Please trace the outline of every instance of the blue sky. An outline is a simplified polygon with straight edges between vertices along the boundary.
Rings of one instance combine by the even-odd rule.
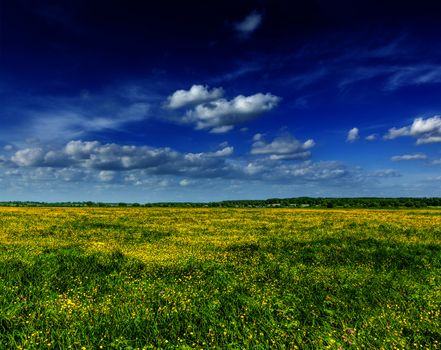
[[[0,200],[144,202],[165,201],[202,201],[307,196],[441,196],[441,6],[434,1],[405,2],[391,1],[221,1],[101,2],[95,1],[33,2],[20,0],[0,5]]]

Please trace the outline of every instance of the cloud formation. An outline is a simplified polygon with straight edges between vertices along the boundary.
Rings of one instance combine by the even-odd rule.
[[[234,24],[234,29],[240,34],[245,36],[250,34],[256,30],[261,24],[262,20],[262,15],[256,12],[253,12],[250,14],[241,21]]]
[[[91,169],[101,171],[99,178],[108,180],[112,171],[127,171],[137,169],[148,169],[151,173],[160,174],[191,174],[210,177],[220,175],[225,165],[224,159],[233,153],[233,147],[228,146],[215,152],[197,153],[180,153],[169,148],[156,148],[145,146],[134,146],[114,144],[103,144],[97,141],[69,141],[63,148],[56,150],[46,150],[40,147],[22,149],[15,152],[10,159],[13,165],[20,167],[39,167]]]
[[[182,121],[188,124],[192,124],[196,130],[208,130],[212,133],[224,133],[230,131],[238,124],[253,120],[264,113],[272,110],[278,105],[280,98],[269,93],[259,93],[249,96],[240,95],[230,100],[222,98],[206,103],[197,105],[194,109],[188,110]]]
[[[411,125],[399,128],[394,127],[388,130],[388,133],[384,137],[384,139],[389,140],[405,136],[410,136],[416,138],[416,144],[420,144],[441,143],[441,116],[437,115],[432,117],[424,119],[425,118],[416,118]]]
[[[351,129],[348,132],[346,141],[351,143],[356,141],[359,137],[359,129],[355,127]]]
[[[259,181],[289,184],[323,181],[352,181],[351,174],[344,165],[337,162],[319,162],[305,161],[295,164],[284,161],[288,159],[305,159],[314,145],[314,140],[309,140],[301,143],[287,134],[274,139],[271,143],[265,142],[262,136],[256,136],[253,146],[254,159],[238,158],[231,158],[234,151],[233,146],[226,146],[214,152],[183,153],[167,148],[156,148],[145,146],[106,144],[96,141],[71,141],[58,149],[47,149],[43,147],[27,148],[18,150],[11,156],[2,158],[1,169],[6,170],[5,179],[23,177],[17,183],[26,184],[41,181],[81,182],[98,183],[109,185],[124,184],[138,186],[159,186],[166,183],[174,183],[177,187],[196,183],[194,179],[218,179],[236,181]]]
[[[439,65],[422,64],[418,65],[412,65],[401,67],[399,69],[395,69],[395,72],[389,79],[386,89],[393,90],[397,89],[403,86],[428,84],[439,83],[441,82],[441,68]]]
[[[393,156],[391,159],[393,161],[403,161],[422,160],[427,159],[427,155],[423,153],[415,153],[411,154],[406,154]]]
[[[224,92],[222,88],[214,88],[210,90],[208,86],[198,85],[194,85],[188,90],[178,90],[168,97],[164,107],[171,109],[177,109],[186,106],[190,105],[194,105],[211,101],[222,97]]]
[[[256,134],[253,138],[254,142],[250,153],[253,155],[268,155],[271,160],[290,160],[305,159],[311,156],[311,150],[315,145],[315,140],[309,139],[303,143],[300,142],[289,134],[287,134],[277,137],[270,143],[266,142],[261,134]]]
[[[0,139],[11,144],[20,143],[27,139],[32,143],[65,142],[69,140],[86,137],[90,134],[105,131],[124,131],[133,123],[142,123],[153,116],[152,110],[157,102],[153,92],[149,94],[137,86],[124,87],[115,87],[92,93],[85,91],[69,96],[55,95],[25,96],[20,99],[20,106],[8,110],[8,117],[18,123],[11,122],[9,127],[0,129]]]

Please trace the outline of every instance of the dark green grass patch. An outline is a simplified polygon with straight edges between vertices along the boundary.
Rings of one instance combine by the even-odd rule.
[[[441,339],[440,308],[441,259],[439,247],[435,245],[389,243],[373,240],[330,240],[304,242],[279,240],[230,246],[220,260],[199,261],[192,259],[175,266],[163,266],[143,263],[118,252],[89,254],[79,247],[48,249],[30,259],[3,258],[0,263],[0,309],[0,343],[5,348],[25,347],[30,349],[79,347],[94,348],[180,348],[189,347],[212,348],[286,348],[319,349],[329,346],[333,348],[411,348],[415,344],[436,348]]]

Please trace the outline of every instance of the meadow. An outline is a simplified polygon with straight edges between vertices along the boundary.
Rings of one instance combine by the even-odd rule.
[[[166,208],[0,208],[0,349],[214,349],[439,349],[441,340],[441,210],[280,209]]]

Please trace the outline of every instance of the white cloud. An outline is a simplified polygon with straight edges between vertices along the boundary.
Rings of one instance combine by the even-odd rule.
[[[278,105],[280,98],[269,93],[258,93],[250,96],[246,96],[240,95],[231,100],[224,99],[224,98],[215,100],[208,103],[197,105],[195,108],[188,111],[183,119],[183,123],[193,124],[197,130],[207,129],[214,133],[221,133],[229,131],[234,128],[235,125],[255,119],[260,115],[273,109]]]
[[[393,128],[389,129],[387,134],[383,137],[388,140],[389,140],[405,136],[409,136],[413,137],[417,139],[416,144],[420,144],[441,143],[441,116],[437,115],[432,117],[424,119],[425,118],[416,118],[411,125],[399,128]]]
[[[425,119],[421,118],[416,118],[410,128],[410,134],[413,135],[417,135],[429,133],[434,132],[440,133],[441,131],[441,117],[439,116],[433,116],[435,117]]]
[[[25,149],[19,150],[12,156],[11,160],[19,166],[34,166],[40,164],[44,161],[45,152],[40,148],[27,148]]]
[[[273,173],[268,175],[271,177],[282,179],[300,179],[308,181],[321,181],[341,178],[349,173],[344,166],[336,162],[318,162],[306,161],[299,164],[284,164],[277,166],[269,171]]]
[[[77,140],[75,141],[71,141],[67,143],[64,149],[64,152],[68,155],[82,158],[83,157],[88,157],[88,155],[98,147],[101,145],[98,141],[81,141]]]
[[[356,141],[359,137],[359,129],[355,127],[348,131],[347,137],[346,141],[351,143]]]
[[[14,146],[9,144],[6,145],[2,148],[6,151],[12,151],[14,148]]]
[[[226,126],[221,126],[215,127],[210,130],[210,133],[216,134],[220,134],[225,133],[230,131],[235,127],[232,125],[224,125]]]
[[[424,136],[426,137],[422,137],[418,138],[416,144],[420,145],[421,144],[425,144],[440,143],[441,141],[441,136]]]
[[[441,82],[441,68],[437,65],[420,64],[420,65],[397,67],[399,69],[395,69],[395,73],[390,77],[388,83],[386,87],[389,90],[394,90],[399,88],[403,86],[428,84]]]
[[[182,179],[179,183],[180,186],[185,187],[189,185],[190,185],[191,182],[187,179]]]
[[[18,150],[11,156],[5,157],[0,168],[0,173],[7,189],[9,185],[59,190],[63,183],[74,188],[78,182],[78,188],[101,188],[104,192],[112,188],[127,189],[132,187],[135,192],[141,189],[149,189],[155,191],[161,188],[176,191],[178,187],[196,184],[207,187],[215,181],[234,181],[241,184],[263,183],[301,186],[305,183],[312,187],[314,182],[326,186],[344,186],[369,179],[368,173],[363,179],[359,173],[348,170],[343,164],[336,162],[319,162],[305,161],[293,163],[285,160],[290,159],[306,159],[314,146],[314,140],[301,142],[289,135],[285,134],[267,142],[263,135],[255,137],[251,151],[260,157],[243,156],[232,159],[234,148],[223,142],[219,149],[211,152],[183,153],[167,148],[113,144],[106,144],[96,141],[72,141],[57,148],[43,146]],[[393,176],[392,171],[372,174],[371,178]]]
[[[288,134],[277,137],[270,143],[266,142],[261,134],[256,134],[253,138],[254,142],[251,150],[251,154],[256,155],[268,155],[271,160],[305,159],[311,155],[310,149],[314,147],[315,143],[312,139],[310,139],[302,143]]]
[[[298,183],[302,183],[314,181],[332,181],[343,177],[349,174],[349,173],[345,166],[337,162],[331,161],[313,162],[309,160],[301,162],[296,164],[284,162],[275,162],[267,158],[263,158],[250,162],[249,162],[243,166],[242,171],[252,179],[288,183],[293,182]]]
[[[213,153],[211,155],[215,157],[226,157],[232,155],[234,151],[234,147],[230,146],[226,146],[228,147],[224,147],[224,148]]]
[[[404,136],[409,136],[410,134],[410,132],[409,127],[396,128],[394,127],[389,129],[387,134],[385,136],[384,134],[384,139],[389,140]]]
[[[113,171],[106,171],[104,170],[99,172],[98,177],[101,181],[105,181],[106,182],[111,181],[113,180],[115,176],[115,172]]]
[[[403,161],[418,160],[422,160],[427,159],[427,155],[426,155],[423,153],[415,153],[411,154],[406,154],[394,156],[390,159],[393,161]]]
[[[253,12],[246,17],[241,21],[236,23],[235,22],[234,28],[236,31],[242,35],[248,35],[255,31],[261,24],[262,20],[262,15],[256,12]]]
[[[136,169],[148,170],[152,174],[184,174],[195,177],[216,177],[228,173],[228,166],[225,159],[234,153],[233,146],[226,146],[214,152],[188,153],[180,153],[169,148],[157,148],[145,146],[137,146],[113,144],[103,144],[97,141],[76,141],[69,142],[60,149],[28,148],[16,151],[10,159],[11,165],[21,167],[87,169],[101,171],[97,176],[101,181],[110,181],[115,171],[128,171]]]
[[[161,180],[168,181],[173,177],[180,177],[186,180],[179,185],[188,185],[198,178],[212,179],[217,178],[227,179],[279,182],[317,181],[340,178],[346,174],[345,168],[334,162],[302,162],[302,164],[290,164],[282,161],[286,159],[303,159],[309,156],[310,150],[314,145],[313,139],[302,143],[287,135],[275,139],[270,143],[265,142],[263,138],[253,143],[253,153],[270,156],[256,159],[252,161],[228,158],[234,153],[234,148],[225,144],[223,148],[213,152],[189,153],[181,153],[168,148],[156,148],[145,146],[136,146],[112,144],[103,144],[97,141],[72,141],[57,149],[45,149],[44,147],[28,148],[16,151],[12,157],[6,158],[2,168],[27,175],[23,182],[59,180],[63,182],[71,182],[86,181],[90,183],[105,183],[112,186],[121,183],[136,186],[159,186],[159,182],[152,183],[152,178],[162,177]]]
[[[373,141],[377,139],[378,135],[376,134],[371,134],[365,137],[367,138],[364,138],[368,141]]]
[[[164,107],[171,109],[177,109],[186,106],[190,105],[194,105],[211,101],[222,97],[224,92],[222,88],[214,88],[210,90],[208,86],[198,85],[194,85],[188,90],[179,90],[175,91],[172,95],[168,97]]]
[[[84,179],[88,179],[89,174],[88,170],[83,169],[63,168],[61,169],[54,169],[54,175],[56,179],[59,179],[65,182],[80,182],[86,180]]]

